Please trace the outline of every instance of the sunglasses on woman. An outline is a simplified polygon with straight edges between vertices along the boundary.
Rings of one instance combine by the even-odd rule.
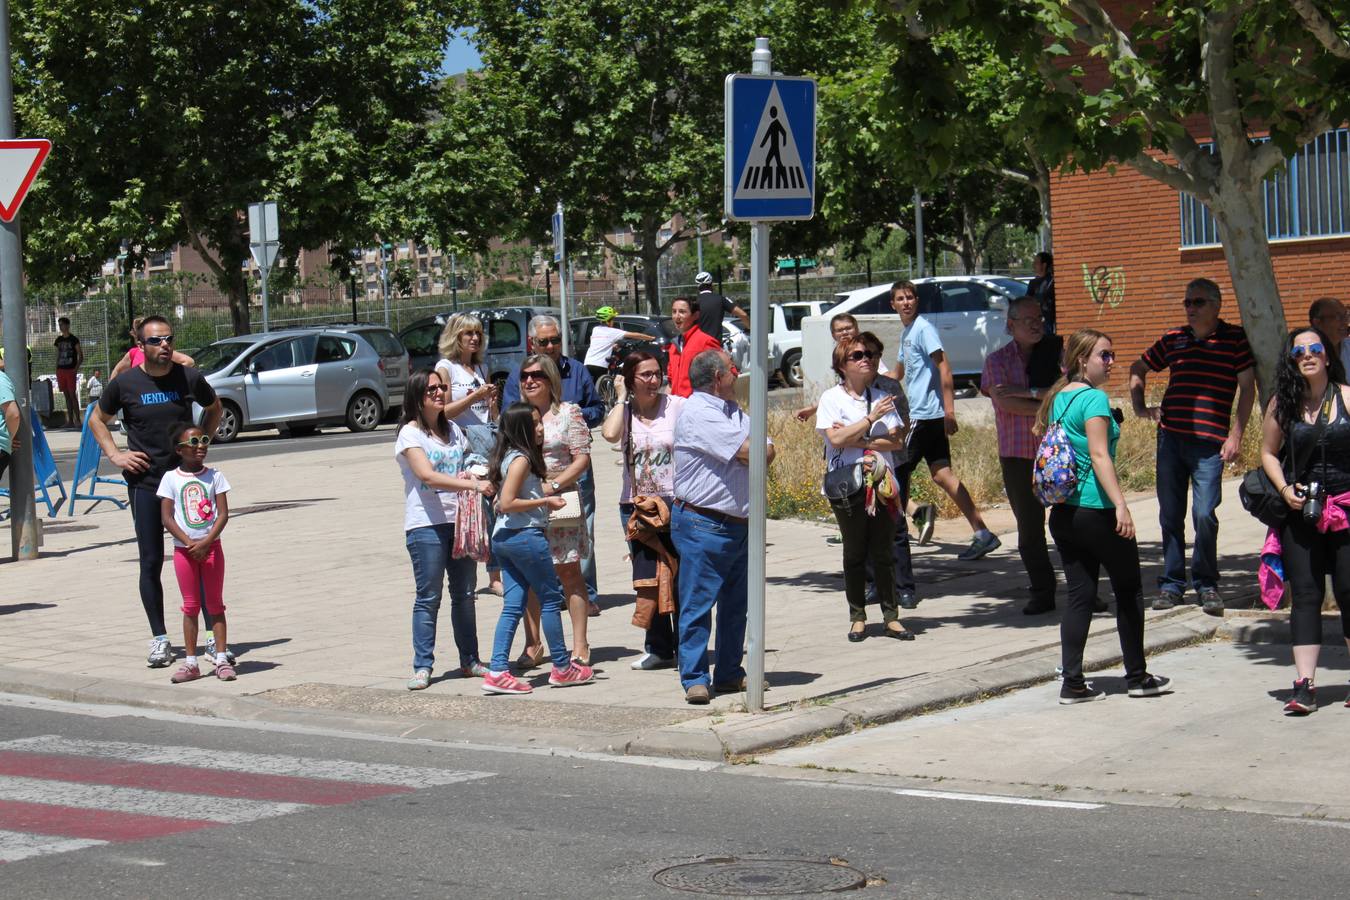
[[[872,360],[875,355],[872,351],[868,350],[851,351],[846,358],[850,361],[857,362],[865,359],[868,360]]]
[[[542,381],[547,379],[543,371],[535,370],[521,372],[520,379],[522,382],[535,380]]]
[[[443,394],[448,391],[448,387],[442,384],[436,384],[432,385],[428,385],[425,392],[429,395]]]
[[[198,436],[193,436],[187,439],[178,442],[177,446],[186,446],[194,448],[203,447],[207,447],[211,442],[211,438],[205,434]]]
[[[1320,355],[1324,354],[1325,348],[1323,344],[1319,342],[1306,345],[1295,345],[1290,349],[1290,357],[1296,360],[1301,358],[1306,353],[1310,353]]]

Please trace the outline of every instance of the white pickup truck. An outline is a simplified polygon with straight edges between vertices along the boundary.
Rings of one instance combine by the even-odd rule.
[[[802,351],[801,322],[805,317],[823,315],[836,301],[833,299],[770,304],[772,316],[769,337],[769,344],[779,362],[779,371],[785,384],[791,387],[801,387],[803,380],[801,365]]]

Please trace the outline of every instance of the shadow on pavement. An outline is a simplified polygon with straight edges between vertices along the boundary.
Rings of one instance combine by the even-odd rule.
[[[30,602],[26,603],[21,603],[4,605],[0,605],[0,616],[13,614],[27,611],[43,609],[55,608],[57,604],[49,603],[39,603]]]
[[[254,650],[285,644],[290,642],[291,638],[280,638],[267,641],[241,642],[229,641],[229,649],[238,656],[242,656]]]

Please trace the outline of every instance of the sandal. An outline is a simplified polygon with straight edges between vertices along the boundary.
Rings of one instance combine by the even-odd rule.
[[[539,667],[548,656],[548,652],[546,646],[542,644],[537,648],[536,654],[530,654],[527,647],[516,661],[516,667],[522,671],[525,671]]]

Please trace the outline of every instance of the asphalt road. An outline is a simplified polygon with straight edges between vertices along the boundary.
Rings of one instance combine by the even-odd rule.
[[[1300,824],[1265,816],[1090,804],[1085,807],[994,804],[958,797],[899,795],[880,781],[870,786],[831,786],[825,773],[785,770],[786,778],[756,767],[609,758],[311,733],[289,727],[228,724],[0,696],[0,854],[23,858],[4,864],[3,895],[18,898],[189,896],[270,897],[680,897],[656,878],[703,884],[706,875],[723,878],[723,896],[745,896],[816,878],[872,880],[861,896],[1018,898],[1136,896],[1327,897],[1338,896],[1350,872],[1344,828],[1331,823]],[[669,871],[673,865],[728,858],[808,861],[711,867]]]

